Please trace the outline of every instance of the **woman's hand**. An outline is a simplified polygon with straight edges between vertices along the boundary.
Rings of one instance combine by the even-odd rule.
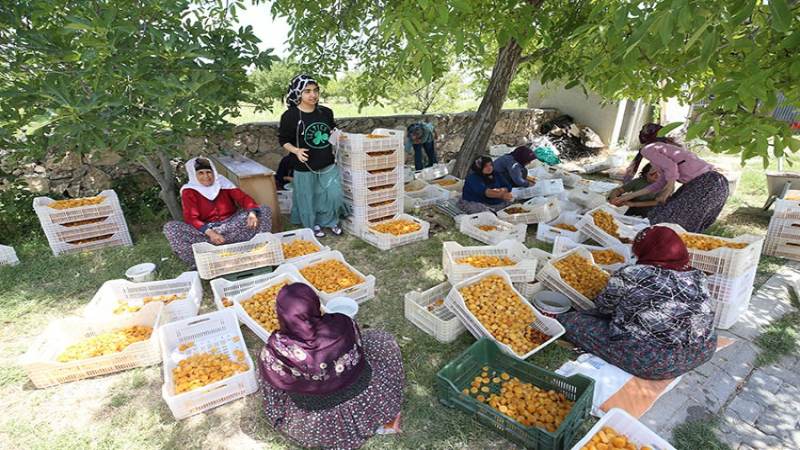
[[[665,190],[658,194],[655,199],[659,204],[663,204],[667,202],[667,201],[671,195],[671,193],[669,190]]]
[[[511,202],[513,199],[513,194],[510,192],[504,192],[502,198],[506,201]]]
[[[225,239],[224,238],[221,234],[210,228],[209,228],[205,231],[206,237],[207,235],[210,239],[212,244],[217,245],[221,245],[225,243]]]
[[[301,148],[297,148],[295,147],[293,151],[292,151],[297,157],[299,161],[304,163],[308,161],[308,149]]]
[[[247,216],[246,225],[248,228],[253,229],[257,228],[259,223],[258,218],[255,212],[251,211]]]

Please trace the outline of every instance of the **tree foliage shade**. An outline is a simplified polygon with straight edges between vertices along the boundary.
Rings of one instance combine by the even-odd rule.
[[[267,67],[272,56],[257,49],[258,40],[250,28],[233,28],[237,4],[225,6],[212,1],[104,0],[21,0],[0,5],[0,108],[1,142],[3,147],[41,153],[48,149],[90,151],[111,148],[130,157],[175,148],[185,137],[227,127],[225,116],[238,114],[239,103],[251,99],[252,85],[247,76],[247,67]]]
[[[520,72],[531,71],[543,82],[553,81],[594,90],[608,99],[641,98],[653,103],[675,96],[688,103],[706,103],[689,130],[689,137],[705,137],[713,151],[740,154],[743,159],[768,156],[768,142],[773,142],[777,154],[788,148],[795,152],[799,145],[786,124],[769,117],[781,93],[789,105],[800,105],[800,2],[785,0],[758,1],[754,0],[659,0],[632,2],[605,1],[461,0],[331,0],[316,2],[273,1],[271,5],[273,14],[287,17],[292,30],[289,42],[299,62],[324,73],[334,73],[356,60],[367,77],[358,92],[361,102],[374,101],[390,80],[405,79],[417,73],[428,81],[448,71],[453,54],[460,65],[485,76],[477,81],[488,87],[504,67],[494,65],[501,50],[513,42],[522,48],[518,60],[508,59]],[[514,82],[501,81],[491,93],[505,96]],[[478,114],[491,121],[490,107]],[[518,89],[511,89],[512,95],[522,97]],[[462,153],[471,144],[465,141]]]

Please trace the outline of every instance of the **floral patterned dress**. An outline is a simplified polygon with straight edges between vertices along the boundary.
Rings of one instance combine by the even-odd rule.
[[[663,379],[674,378],[699,366],[709,360],[715,351],[717,338],[713,323],[714,314],[711,309],[705,274],[697,270],[680,272],[647,265],[632,265],[623,268],[613,275],[604,291],[596,298],[594,310],[568,313],[558,317],[566,330],[565,339],[636,376],[647,379]]]

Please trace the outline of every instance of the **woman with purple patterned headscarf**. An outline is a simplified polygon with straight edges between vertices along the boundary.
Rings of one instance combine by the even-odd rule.
[[[265,414],[273,427],[304,447],[342,448],[359,448],[378,428],[396,418],[400,412],[403,399],[404,374],[399,347],[391,335],[383,331],[369,330],[362,334],[356,323],[346,315],[337,313],[322,314],[319,298],[312,288],[302,283],[293,283],[282,288],[277,297],[276,308],[280,329],[270,336],[259,357],[259,380],[262,390]]]
[[[623,205],[645,195],[656,194],[656,200],[659,204],[647,213],[651,224],[664,223],[675,223],[692,232],[702,232],[714,223],[726,203],[729,193],[728,180],[711,165],[700,158],[694,153],[683,148],[672,139],[657,136],[661,125],[651,123],[644,126],[640,132],[639,137],[642,147],[626,171],[626,174],[635,174],[641,161],[644,157],[659,174],[655,182],[637,191],[626,193],[611,202],[616,205]],[[683,184],[675,191],[676,181]]]

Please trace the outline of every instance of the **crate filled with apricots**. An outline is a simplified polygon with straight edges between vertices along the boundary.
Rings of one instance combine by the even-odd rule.
[[[537,311],[513,288],[510,277],[499,269],[494,269],[456,284],[446,298],[446,305],[460,318],[467,328],[476,338],[487,337],[493,339],[506,351],[513,356],[522,359],[528,358],[564,333],[564,328],[554,319],[544,316]]]
[[[540,271],[537,277],[544,285],[565,295],[571,300],[576,308],[583,309],[592,309],[593,301],[607,285],[610,275],[595,263],[591,254],[587,249],[577,248],[555,258]]]
[[[344,296],[349,297],[359,303],[374,297],[375,276],[370,275],[366,276],[346,262],[342,254],[336,250],[317,253],[292,263],[291,264],[308,284],[314,288],[321,298],[323,304],[335,297]]]
[[[159,335],[164,363],[164,384],[162,388],[162,395],[176,419],[182,419],[256,392],[258,388],[253,361],[245,345],[236,315],[233,311],[227,309],[169,323],[160,328]]]
[[[493,342],[487,339],[480,339],[437,373],[437,395],[443,405],[461,410],[521,447],[549,450],[563,449],[574,441],[584,420],[588,415],[593,396],[594,380],[581,375],[565,377],[509,356]]]

